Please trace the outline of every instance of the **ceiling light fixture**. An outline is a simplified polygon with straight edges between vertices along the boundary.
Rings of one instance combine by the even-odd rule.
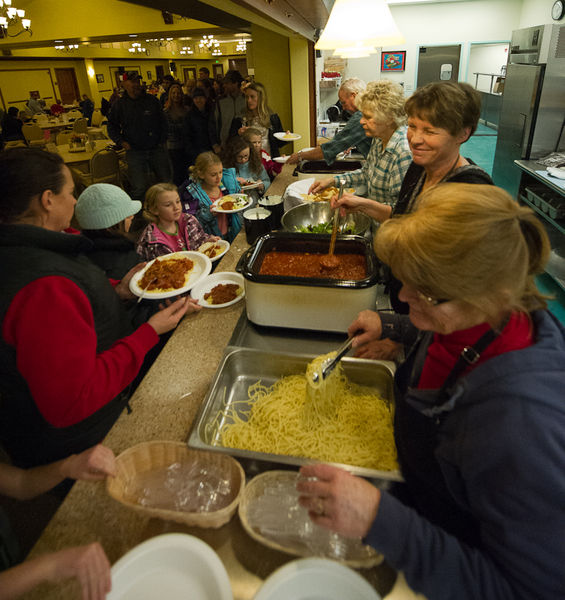
[[[199,43],[199,48],[203,49],[206,48],[209,50],[217,48],[219,48],[219,42],[214,38],[213,34],[209,35],[203,35],[202,38]]]
[[[246,52],[248,40],[244,39],[240,39],[242,40],[238,40],[236,47],[236,51],[239,52]]]
[[[55,48],[56,50],[68,52],[72,52],[78,49],[80,45],[76,44],[69,44],[67,45],[56,45]]]
[[[130,48],[128,48],[128,51],[132,53],[144,53],[146,52],[146,48],[142,47],[140,43],[135,42],[133,43],[132,43]]]
[[[404,43],[405,40],[395,23],[385,0],[336,0],[325,28],[314,47],[319,50],[333,50],[342,51],[346,53],[352,49],[362,48],[373,53],[377,52],[376,47]]]
[[[16,37],[27,31],[30,35],[34,35],[31,30],[31,21],[29,18],[25,18],[25,10],[12,6],[12,0],[0,0],[0,38],[11,37]],[[22,27],[17,33],[9,34],[8,29],[12,26],[12,31],[15,26]]]
[[[191,46],[183,46],[180,51],[179,53],[183,55],[189,55],[194,53],[194,52]]]

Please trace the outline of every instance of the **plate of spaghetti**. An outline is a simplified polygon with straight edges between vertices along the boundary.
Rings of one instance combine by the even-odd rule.
[[[214,242],[206,242],[199,247],[197,251],[204,254],[209,257],[212,262],[216,261],[223,257],[230,247],[230,243],[225,240],[220,239]]]
[[[151,299],[158,300],[176,296],[188,291],[211,272],[212,264],[209,257],[199,252],[189,251],[182,251],[159,257],[150,262],[140,271],[131,278],[129,286],[132,293],[139,297],[143,295],[145,299]]]
[[[240,212],[248,208],[254,200],[245,194],[229,194],[217,200],[212,204],[212,208],[215,212],[220,213],[231,214]]]
[[[234,304],[243,298],[245,294],[244,289],[244,280],[242,275],[232,272],[219,272],[208,276],[200,281],[191,291],[191,297],[198,300],[200,305],[207,308],[222,308]]]
[[[301,135],[299,134],[288,131],[284,132],[276,132],[272,135],[276,138],[283,141],[295,141],[301,139]]]

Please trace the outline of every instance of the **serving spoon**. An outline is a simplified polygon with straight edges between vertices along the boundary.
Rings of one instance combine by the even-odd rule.
[[[336,239],[338,230],[339,212],[339,207],[336,207],[333,219],[333,225],[330,246],[328,255],[323,256],[320,260],[320,266],[326,270],[334,270],[340,266],[340,260],[334,253]],[[338,195],[338,200],[342,197],[345,183],[345,179],[340,179]]]

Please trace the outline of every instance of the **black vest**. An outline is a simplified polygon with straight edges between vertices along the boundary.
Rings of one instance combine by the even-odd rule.
[[[5,314],[18,291],[38,278],[56,275],[69,279],[79,286],[91,303],[97,340],[97,353],[108,349],[119,339],[131,333],[133,329],[124,305],[110,284],[104,272],[90,262],[82,253],[90,249],[91,243],[82,236],[53,232],[32,225],[0,225],[0,322],[3,326]],[[16,350],[2,339],[0,346],[0,439],[16,465],[26,467],[51,462],[83,450],[101,441],[121,412],[128,397],[122,394],[81,422],[67,428],[56,428],[46,422],[37,408],[26,382],[17,370]],[[49,319],[49,306],[45,306],[45,319]]]

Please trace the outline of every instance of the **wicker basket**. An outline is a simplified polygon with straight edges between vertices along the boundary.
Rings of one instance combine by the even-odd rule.
[[[247,533],[255,540],[268,547],[295,556],[306,557],[316,555],[331,558],[353,568],[369,568],[379,565],[384,559],[383,555],[376,552],[373,548],[363,545],[360,541],[350,542],[340,536],[345,548],[341,556],[331,554],[310,552],[304,545],[280,541],[265,536],[250,523],[248,516],[251,504],[263,495],[266,488],[278,484],[285,486],[295,486],[297,473],[293,471],[274,470],[276,471],[268,471],[256,476],[247,484],[239,506],[238,513],[242,524]]]
[[[144,515],[205,528],[218,528],[228,522],[233,515],[243,494],[245,483],[245,474],[240,464],[230,456],[223,454],[189,449],[184,442],[154,441],[140,444],[126,450],[117,457],[117,476],[107,479],[107,491],[114,499]],[[183,464],[197,462],[208,467],[215,467],[230,484],[229,504],[218,510],[207,512],[188,512],[156,508],[141,505],[136,497],[131,495],[132,484],[139,474],[166,468],[175,463]]]

